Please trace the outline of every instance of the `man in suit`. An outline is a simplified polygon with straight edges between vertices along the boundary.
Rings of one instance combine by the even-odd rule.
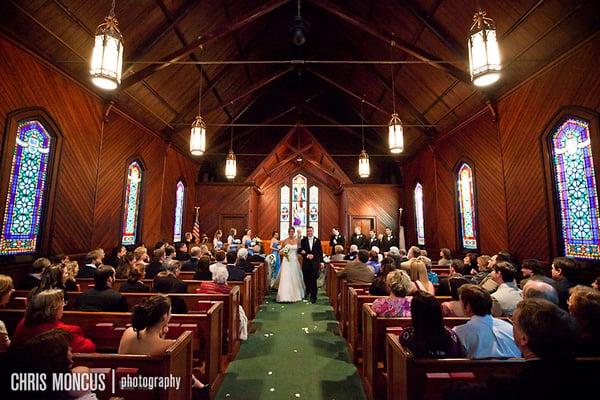
[[[236,261],[236,254],[231,252],[226,253],[227,270],[229,274],[228,280],[233,281],[243,281],[245,277],[245,271],[241,268],[240,268],[235,265]],[[219,254],[224,252],[217,252],[216,258],[217,262],[223,262],[219,260]]]
[[[399,247],[399,244],[398,237],[394,236],[390,227],[386,227],[385,230],[385,234],[382,239],[381,242],[380,250],[385,253],[389,251],[391,247]]]
[[[367,238],[363,235],[361,231],[361,227],[357,226],[355,229],[355,233],[351,236],[351,244],[353,244],[357,246],[359,250],[362,249],[367,249],[368,243],[368,242]]]
[[[41,277],[43,270],[51,265],[50,260],[42,257],[35,260],[32,265],[32,272],[25,276],[20,283],[20,289],[25,290],[30,290],[37,287],[41,281]]]
[[[188,248],[186,243],[179,241],[181,242],[176,242],[174,245],[176,252],[175,260],[182,261],[182,262],[189,261],[190,257],[190,255],[188,252]]]
[[[102,253],[98,249],[90,251],[85,258],[85,265],[81,268],[80,268],[78,273],[77,278],[93,278],[97,270],[102,264]]]
[[[260,254],[260,246],[261,245],[257,244],[256,245],[252,247],[253,253],[252,255],[248,256],[248,261],[252,263],[257,262],[261,263],[265,261],[265,257],[264,256]]]
[[[357,257],[358,255],[358,249],[357,245],[354,244],[350,246],[348,254],[344,257],[344,260],[350,261],[354,261]]]
[[[321,263],[323,262],[323,254],[320,240],[314,236],[313,228],[309,226],[307,229],[307,236],[301,240],[300,251],[303,260],[302,265],[302,269],[306,291],[306,295],[309,296],[312,303],[316,303],[317,293],[317,280],[319,276]]]
[[[380,248],[381,246],[381,242],[377,237],[376,233],[373,228],[369,231],[370,237],[368,240],[368,246],[367,250],[371,250],[374,246]]]
[[[237,255],[236,267],[240,268],[246,272],[250,272],[254,271],[254,265],[247,259],[248,257],[248,253],[247,249],[243,248],[242,248],[238,250]]]
[[[181,270],[184,271],[196,271],[198,268],[199,260],[201,255],[201,251],[200,247],[192,247],[191,252],[191,257],[188,262],[183,263]]]
[[[153,251],[153,255],[152,260],[147,267],[146,272],[146,279],[152,279],[160,272],[166,270],[164,263],[165,263],[165,252],[163,248],[158,248]]]
[[[187,284],[180,279],[179,275],[181,267],[181,263],[176,260],[167,260],[164,265],[167,272],[171,273],[173,280],[173,292],[178,293],[187,293]]]
[[[374,280],[375,276],[374,271],[372,267],[366,264],[369,258],[368,250],[361,249],[358,253],[358,262],[348,263],[346,267],[342,270],[337,272],[337,276],[346,279],[348,283],[356,283],[369,284]]]
[[[421,256],[421,250],[418,246],[413,246],[409,248],[408,254],[408,258],[407,260],[402,262],[400,266],[400,268],[410,274],[410,265],[413,260],[420,256]]]
[[[112,266],[102,265],[95,271],[94,276],[95,286],[92,288],[77,296],[75,308],[79,311],[117,312],[128,312],[128,306],[126,298],[118,292],[112,289],[112,285],[114,281],[115,270]]]
[[[343,248],[345,245],[345,240],[344,236],[340,234],[338,228],[334,227],[332,229],[332,235],[331,235],[329,244],[330,244],[332,255],[334,255],[335,247],[337,245],[341,245]]]

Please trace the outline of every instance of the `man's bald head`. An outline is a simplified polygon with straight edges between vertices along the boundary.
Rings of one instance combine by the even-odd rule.
[[[525,285],[523,289],[523,298],[542,298],[547,300],[553,303],[558,305],[558,295],[556,289],[551,285],[545,282],[531,279]]]

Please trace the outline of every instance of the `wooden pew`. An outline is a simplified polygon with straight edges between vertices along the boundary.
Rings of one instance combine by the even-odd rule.
[[[336,280],[336,272],[344,268],[346,264],[345,260],[342,262],[336,261],[338,262],[332,262],[328,263],[325,267],[327,272],[326,273],[326,292],[330,300],[330,304],[333,305],[334,293],[337,293],[335,288]]]
[[[387,329],[394,328],[405,328],[411,326],[412,322],[410,317],[396,317],[392,318],[382,317],[378,317],[371,307],[372,303],[365,303],[362,310],[363,312],[362,345],[363,365],[362,374],[365,387],[365,391],[369,400],[385,398],[386,393],[385,368],[385,336]],[[444,319],[444,324],[449,327],[452,327],[466,323],[470,319],[466,317],[448,317]]]
[[[371,303],[379,297],[386,297],[384,296],[374,296],[369,294],[368,288],[354,287],[350,287],[348,290],[348,330],[347,341],[349,352],[354,364],[359,365],[359,363],[362,351],[362,305],[365,303]]]
[[[339,320],[341,332],[343,337],[348,338],[348,328],[349,292],[349,288],[365,289],[368,291],[371,285],[372,284],[368,284],[348,283],[346,279],[339,280],[340,286],[340,302],[339,306],[340,310],[340,316]]]
[[[193,331],[185,331],[177,338],[175,343],[168,348],[163,355],[157,356],[106,354],[93,353],[95,354],[74,353],[73,360],[75,366],[86,366],[98,372],[103,371],[107,372],[106,381],[106,390],[95,392],[100,400],[106,400],[114,396],[121,396],[125,398],[133,398],[132,390],[121,390],[120,379],[122,369],[129,369],[132,376],[154,376],[159,377],[171,375],[180,378],[180,386],[178,391],[175,387],[167,390],[153,390],[135,389],[135,398],[142,400],[162,400],[191,399],[192,394],[191,381],[193,358],[193,350],[192,346]],[[116,391],[112,394],[112,374],[110,369],[116,370],[114,386]]]
[[[201,375],[197,377],[203,382],[212,384],[220,382],[221,376],[221,358],[223,334],[223,302],[210,302],[205,305],[205,311],[195,314],[172,314],[170,322],[170,328],[166,338],[176,339],[183,330],[194,330],[193,339],[194,356],[198,361],[197,365],[201,367]],[[98,352],[116,352],[123,332],[131,321],[131,313],[115,313],[95,312],[65,311],[61,320],[65,323],[80,326],[86,337],[94,341]],[[25,310],[19,309],[0,309],[0,318],[5,324],[11,337]]]

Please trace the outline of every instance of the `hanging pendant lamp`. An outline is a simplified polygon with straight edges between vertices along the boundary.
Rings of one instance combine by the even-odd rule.
[[[368,178],[370,174],[370,166],[369,157],[365,149],[364,142],[364,126],[363,111],[363,107],[364,99],[361,102],[361,128],[362,146],[362,150],[359,156],[358,165],[358,173],[361,178]]]
[[[495,24],[492,19],[486,17],[486,12],[478,9],[473,18],[473,23],[470,29],[469,36],[468,45],[470,72],[471,78],[474,85],[481,87],[490,85],[496,82],[500,77],[501,64]]]
[[[97,27],[92,55],[90,65],[90,74],[93,84],[103,89],[110,90],[116,89],[121,82],[123,55],[123,38],[118,26],[118,22],[114,13],[115,5],[115,0],[113,0],[111,9],[109,15],[105,18],[104,22]]]
[[[403,128],[402,123],[396,111],[395,104],[395,77],[394,64],[391,62],[392,82],[393,112],[391,118],[388,128],[388,139],[390,152],[394,154],[398,154],[403,152],[404,147]],[[392,48],[390,48],[390,61],[392,57]],[[392,41],[392,47],[394,44]]]
[[[236,177],[237,168],[236,167],[236,157],[233,151],[233,124],[231,127],[231,137],[230,148],[228,154],[226,158],[225,171],[225,175],[227,179],[232,180]]]
[[[198,114],[194,122],[192,123],[190,137],[190,150],[191,154],[195,156],[199,156],[203,155],[206,150],[206,126],[201,114],[202,85],[203,72],[202,65],[201,68],[200,84],[199,93],[199,101]]]

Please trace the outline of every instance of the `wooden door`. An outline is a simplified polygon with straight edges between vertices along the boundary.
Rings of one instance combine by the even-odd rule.
[[[356,216],[350,215],[350,221],[349,228],[350,232],[347,233],[347,237],[350,237],[354,233],[354,229],[358,226],[362,227],[361,228],[362,234],[368,237],[369,230],[373,229],[376,230],[376,216]]]
[[[225,239],[226,239],[228,235],[231,228],[235,228],[237,231],[237,236],[240,240],[243,233],[243,230],[247,228],[247,214],[219,214],[219,227],[222,231]]]

